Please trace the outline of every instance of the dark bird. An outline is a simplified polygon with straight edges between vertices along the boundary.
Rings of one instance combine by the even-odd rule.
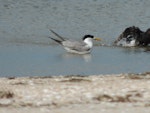
[[[133,27],[129,27],[125,29],[115,41],[114,44],[118,46],[124,46],[128,47],[137,46],[148,46],[150,43],[150,29],[149,29],[145,32],[139,29],[138,27],[132,26]]]

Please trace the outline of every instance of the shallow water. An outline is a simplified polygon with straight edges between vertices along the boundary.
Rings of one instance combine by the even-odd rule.
[[[55,75],[79,75],[100,74],[107,74],[128,73],[138,73],[142,72],[149,71],[150,64],[149,59],[150,59],[149,52],[144,52],[145,50],[144,48],[138,49],[140,48],[126,48],[112,47],[108,47],[98,46],[93,48],[92,54],[81,55],[71,54],[66,52],[59,46],[45,46],[33,45],[19,45],[17,46],[4,46],[0,48],[0,53],[1,53],[0,57],[1,63],[0,68],[1,76],[34,76]]]
[[[131,1],[125,0],[124,1],[114,0],[109,1],[103,0],[100,1],[96,0],[69,0],[71,1],[63,0],[28,0],[24,1],[12,0],[0,0],[0,59],[0,76],[35,76],[58,75],[73,75],[78,74],[82,75],[97,74],[129,73],[141,73],[150,70],[150,62],[148,62],[150,58],[149,51],[145,52],[145,48],[130,48],[112,47],[111,45],[112,43],[126,27],[134,25],[140,27],[143,31],[150,27],[150,21],[149,23],[150,15],[150,1],[132,0]],[[103,39],[101,43],[108,46],[95,46],[91,54],[92,55],[79,55],[69,54],[64,51],[60,46],[54,45],[52,41],[46,37],[50,36],[48,35],[55,36],[49,32],[48,27],[54,30],[63,36],[74,39],[79,39],[85,34],[92,34],[99,37]],[[99,45],[99,42],[95,43]]]

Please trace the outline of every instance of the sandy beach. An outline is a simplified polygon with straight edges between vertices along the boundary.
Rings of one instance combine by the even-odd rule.
[[[141,74],[129,74],[107,75],[103,75],[81,76],[68,76],[36,77],[20,77],[0,78],[0,113],[28,113],[26,112],[35,113],[107,113],[134,113],[132,112],[141,113],[149,113],[150,109],[150,74],[149,72]]]

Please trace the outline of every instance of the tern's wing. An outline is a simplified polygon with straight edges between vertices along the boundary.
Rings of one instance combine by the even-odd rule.
[[[81,51],[86,51],[90,50],[90,46],[89,48],[84,42],[75,41],[71,40],[65,40],[67,41],[63,41],[62,44],[65,48],[67,48],[78,51],[83,52]]]

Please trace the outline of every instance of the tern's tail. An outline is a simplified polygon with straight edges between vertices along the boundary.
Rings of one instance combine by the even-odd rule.
[[[65,39],[57,33],[55,32],[51,29],[49,29],[52,33],[62,40],[65,41]]]
[[[56,42],[60,44],[62,44],[62,41],[49,37],[50,38]]]

